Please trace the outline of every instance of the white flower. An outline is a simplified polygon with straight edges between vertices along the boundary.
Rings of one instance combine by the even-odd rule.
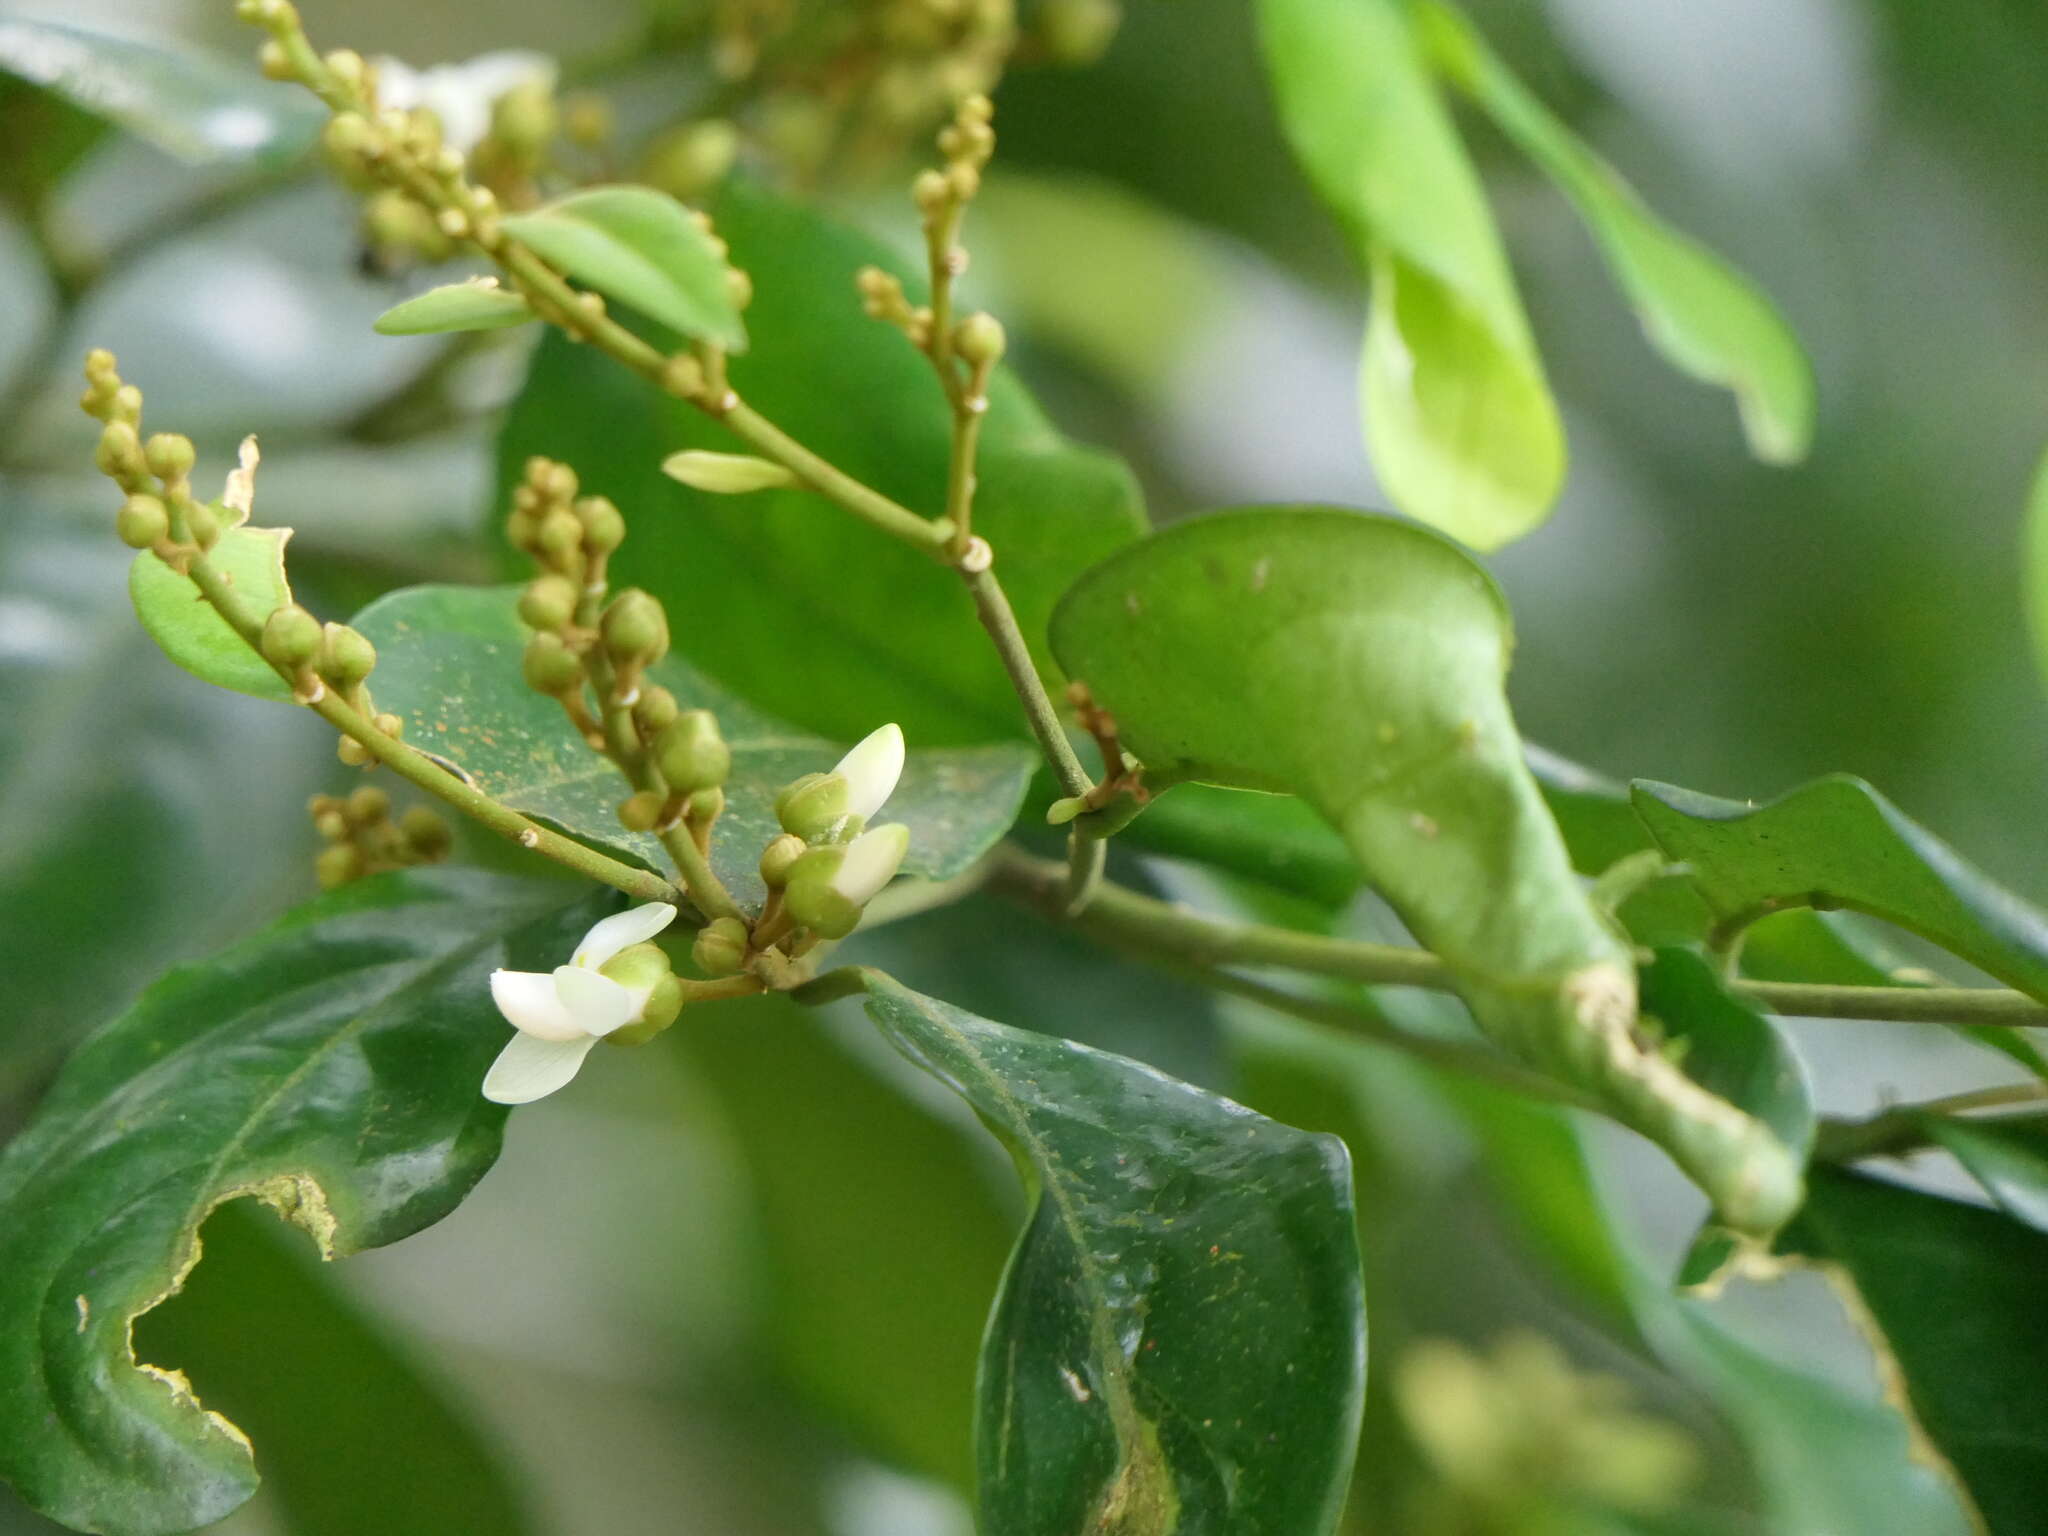
[[[641,1019],[653,987],[630,987],[601,973],[601,968],[628,947],[648,941],[674,921],[677,908],[658,901],[601,919],[586,934],[569,962],[550,973],[495,970],[490,978],[493,998],[500,1011],[517,1031],[488,1071],[482,1089],[484,1097],[503,1104],[524,1104],[553,1092],[572,1080],[592,1046],[616,1030]]]
[[[868,830],[847,845],[844,858],[829,880],[830,889],[857,907],[863,907],[894,878],[906,854],[909,842],[909,830],[904,824],[892,823]]]
[[[897,786],[905,761],[904,737],[898,724],[891,723],[875,730],[845,754],[833,771],[846,779],[848,787],[847,812],[866,821],[878,812]]]
[[[490,129],[492,106],[496,99],[517,87],[532,82],[552,87],[556,77],[556,61],[544,54],[521,50],[503,50],[482,54],[463,63],[441,65],[418,71],[390,56],[375,59],[378,106],[388,109],[430,108],[440,123],[444,142],[467,155]]]

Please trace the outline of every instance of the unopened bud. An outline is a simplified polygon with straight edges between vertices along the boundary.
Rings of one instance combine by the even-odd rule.
[[[413,806],[404,813],[399,822],[400,833],[407,845],[421,860],[431,862],[445,857],[453,846],[453,833],[447,822],[426,806]]]
[[[721,917],[709,923],[699,931],[692,948],[692,959],[697,968],[706,976],[714,979],[736,974],[744,963],[749,945],[749,933],[745,924],[737,918]]]
[[[593,556],[606,556],[620,547],[626,536],[625,520],[617,507],[608,497],[591,496],[578,499],[574,505],[574,512],[582,526],[584,547]]]
[[[993,316],[978,312],[965,317],[955,329],[954,350],[969,365],[978,368],[990,367],[1003,356],[1006,342],[1004,328]]]
[[[349,824],[344,814],[338,810],[331,810],[322,813],[314,818],[314,826],[325,841],[332,842],[342,842],[349,838]]]
[[[364,681],[371,674],[376,662],[376,651],[371,642],[359,632],[343,624],[330,622],[324,626],[325,654],[321,670],[323,675],[340,689],[347,691]]]
[[[351,736],[341,736],[337,742],[337,757],[343,764],[354,767],[369,767],[374,761],[373,756],[363,744]]]
[[[373,723],[378,731],[395,739],[404,736],[404,721],[400,716],[387,712],[374,715]]]
[[[578,656],[566,646],[558,635],[548,631],[539,631],[529,640],[523,656],[523,674],[528,686],[540,693],[553,697],[562,697],[581,687],[585,677],[583,665]]]
[[[196,460],[194,447],[188,436],[172,433],[152,434],[145,444],[144,454],[149,471],[168,484],[188,477]]]
[[[722,785],[730,772],[731,752],[721,735],[716,717],[708,710],[695,709],[683,712],[662,731],[655,745],[656,763],[669,787],[676,793],[688,795]]]
[[[556,136],[560,125],[560,117],[551,84],[538,80],[528,80],[516,85],[497,98],[492,107],[490,136],[522,164],[536,163]]]
[[[564,134],[572,142],[584,147],[595,147],[602,144],[612,136],[615,124],[612,108],[606,98],[584,91],[569,98],[562,104],[562,121]]]
[[[550,573],[540,576],[526,587],[519,600],[518,611],[523,621],[536,630],[560,633],[574,618],[579,596],[575,585],[562,575]]]
[[[213,505],[194,501],[184,507],[184,519],[186,532],[194,544],[203,551],[211,550],[219,540],[223,526],[221,517]]]
[[[121,541],[134,549],[149,549],[168,536],[169,526],[168,514],[162,500],[152,495],[138,493],[129,496],[117,513],[116,530]]]
[[[690,795],[686,803],[686,819],[694,825],[703,826],[715,821],[725,811],[726,799],[722,786],[711,786],[697,791]]]
[[[796,475],[782,466],[754,456],[697,450],[685,450],[672,454],[663,461],[662,468],[665,474],[695,489],[719,494],[737,494],[797,485]]]
[[[746,271],[736,268],[728,268],[725,277],[728,298],[735,309],[744,310],[751,305],[754,295],[753,281]]]
[[[135,428],[125,421],[117,419],[108,422],[103,429],[96,451],[95,462],[100,471],[107,476],[125,482],[139,479],[145,471],[145,464]]]
[[[682,126],[660,137],[648,152],[644,180],[686,203],[699,197],[721,183],[733,166],[739,146],[739,132],[729,120],[711,119]]]
[[[287,604],[274,611],[266,621],[261,637],[262,654],[272,665],[295,674],[312,665],[321,652],[324,638],[322,626],[315,616],[304,608],[295,604]]]
[[[535,542],[542,558],[555,567],[563,569],[580,569],[583,541],[583,524],[567,507],[556,507],[544,515],[538,526]]]
[[[617,815],[620,823],[630,831],[641,832],[651,831],[659,821],[665,797],[654,791],[641,791],[630,796],[617,806]]]
[[[919,172],[912,185],[912,199],[921,212],[930,217],[943,209],[952,196],[952,189],[944,173],[933,168]]]
[[[908,829],[901,824],[891,824],[868,831],[844,847],[813,848],[793,867],[785,893],[785,905],[793,918],[826,939],[842,938],[858,925],[863,908],[896,876],[908,847]]]
[[[786,885],[793,867],[808,849],[803,839],[785,832],[770,842],[765,849],[759,862],[758,871],[765,886],[771,890],[777,890]]]
[[[113,417],[139,429],[143,403],[141,391],[135,385],[122,385],[114,394],[112,408]]]
[[[345,801],[344,815],[351,825],[359,829],[376,825],[388,817],[391,804],[388,793],[376,786],[364,785],[354,790]]]
[[[295,71],[289,56],[281,42],[274,38],[266,39],[259,49],[259,69],[268,80],[287,81],[294,78]]]
[[[643,688],[640,698],[633,706],[633,718],[636,726],[644,738],[652,739],[679,717],[680,709],[674,694],[666,688],[658,685],[649,685]]]
[[[661,658],[668,651],[669,635],[665,612],[659,600],[642,589],[630,588],[618,595],[605,609],[601,622],[601,633],[607,653],[616,664],[645,666]]]
[[[316,877],[322,889],[331,890],[360,878],[367,872],[366,862],[360,850],[351,843],[336,843],[324,848],[317,857],[315,864]]]
[[[827,836],[843,822],[849,811],[848,781],[839,774],[812,773],[803,776],[784,789],[775,802],[777,820],[786,831],[808,842]]]

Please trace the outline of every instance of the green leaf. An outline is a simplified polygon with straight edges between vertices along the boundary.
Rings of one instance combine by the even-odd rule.
[[[406,719],[406,740],[459,766],[496,799],[590,842],[622,852],[656,869],[667,865],[657,839],[621,828],[615,810],[629,789],[613,764],[590,749],[554,700],[535,693],[522,679],[521,657],[528,635],[516,612],[518,589],[426,585],[386,595],[358,614],[353,624],[379,648],[380,662],[372,681],[378,706]],[[649,679],[672,690],[684,708],[711,708],[733,753],[726,807],[713,835],[712,866],[740,900],[755,903],[765,894],[756,871],[761,851],[780,831],[772,806],[779,789],[804,773],[832,768],[844,748],[775,721],[716,687],[673,655],[648,671]],[[1019,742],[972,748],[912,750],[884,815],[911,828],[904,872],[941,880],[963,872],[1009,830],[1037,765],[1034,752]]]
[[[563,908],[560,885],[449,871],[380,876],[319,899],[209,962],[175,971],[74,1055],[27,1130],[0,1157],[0,1470],[34,1507],[68,1524],[129,1536],[185,1530],[218,1518],[247,1498],[257,1481],[246,1438],[200,1405],[181,1377],[139,1367],[129,1349],[132,1323],[174,1293],[197,1258],[196,1233],[209,1212],[227,1200],[254,1195],[303,1227],[330,1256],[394,1241],[447,1215],[496,1159],[505,1112],[480,1097],[481,1077],[505,1036],[487,987],[490,969],[552,964],[604,908],[594,900]]]
[[[600,186],[576,192],[530,212],[508,216],[501,221],[504,231],[570,277],[688,337],[709,341],[736,353],[747,348],[747,331],[729,288],[726,262],[687,208],[665,193],[643,186]]]
[[[1566,465],[1563,432],[1500,240],[1477,176],[1425,62],[1401,0],[1260,0],[1259,15],[1266,62],[1286,136],[1319,193],[1342,220],[1372,280],[1373,295],[1362,363],[1362,399],[1367,437],[1377,475],[1397,508],[1482,550],[1498,547],[1542,524],[1556,498]]]
[[[291,687],[203,598],[195,584],[148,550],[138,552],[129,570],[129,592],[141,625],[175,664],[206,682],[252,696],[280,702],[292,702]],[[208,557],[264,613],[293,601],[283,555],[292,530],[243,526],[226,529]]]
[[[648,587],[670,606],[678,649],[698,668],[770,714],[830,737],[853,740],[880,720],[898,720],[913,743],[956,745],[1022,736],[1022,714],[960,582],[931,561],[801,488],[730,497],[693,491],[662,474],[661,461],[679,449],[745,452],[747,444],[603,358],[550,336],[499,440],[501,506],[533,453],[564,459],[626,512],[632,532],[610,567],[619,579]],[[758,411],[843,469],[915,510],[935,515],[943,505],[950,437],[949,417],[928,363],[893,330],[861,314],[853,277],[866,264],[909,272],[889,249],[761,192],[735,187],[718,205],[718,230],[756,286],[748,317],[753,350],[731,366],[735,387]],[[1043,629],[1053,601],[1081,569],[1144,531],[1137,486],[1119,460],[1062,439],[1008,369],[996,370],[981,442],[974,527],[992,542],[1000,575],[1034,655],[1050,674]]]
[[[1611,167],[1570,131],[1496,56],[1466,18],[1438,0],[1424,0],[1415,14],[1432,59],[1570,199],[1595,236],[1654,345],[1673,366],[1692,377],[1733,391],[1751,450],[1766,463],[1787,464],[1803,459],[1812,437],[1814,409],[1812,372],[1795,337],[1757,285],[1702,246],[1660,221]]]
[[[1920,1117],[1920,1126],[1930,1142],[1952,1153],[2006,1215],[2048,1234],[2048,1126],[2038,1119],[1966,1119],[1930,1112]]]
[[[2037,660],[2043,680],[2048,682],[2048,456],[2044,456],[2035,474],[2026,515],[2026,543],[2024,581],[2027,609],[2035,642]]]
[[[1814,1144],[1816,1114],[1806,1068],[1772,1021],[1726,988],[1715,969],[1696,950],[1662,947],[1640,972],[1643,1011],[1657,1019],[1670,1040],[1682,1043],[1684,1068],[1693,1080],[1768,1126],[1780,1142],[1803,1161]]]
[[[1689,866],[1696,885],[1725,927],[1741,925],[1783,907],[1838,906],[1866,913],[1919,934],[2029,995],[2048,1002],[2048,918],[1982,875],[1860,779],[1839,774],[1814,781],[1760,807],[1644,781],[1633,786],[1636,810],[1668,856]]]
[[[204,1379],[208,1405],[247,1426],[259,1442],[266,1490],[292,1536],[353,1536],[370,1529],[382,1536],[445,1536],[466,1531],[511,1536],[530,1528],[505,1467],[481,1434],[385,1332],[340,1293],[304,1242],[240,1200],[218,1210],[203,1226],[203,1260],[176,1299],[138,1320],[136,1346],[139,1358],[190,1364]]]
[[[397,336],[497,329],[518,325],[537,318],[521,293],[498,286],[494,279],[474,279],[438,286],[390,308],[375,321],[373,328],[380,334]]]
[[[2006,1216],[1851,1172],[1815,1169],[1807,1206],[1785,1240],[1788,1251],[1841,1266],[1889,1347],[1906,1397],[1925,1435],[1958,1472],[1992,1533],[2019,1533],[2038,1529],[2042,1488],[2048,1485],[2048,1379],[2040,1365],[2048,1356],[2048,1313],[2041,1307],[2040,1280],[2048,1270],[2048,1236]]]
[[[18,209],[34,212],[102,140],[107,132],[107,124],[59,96],[0,72],[0,141],[11,145],[10,153],[0,164],[0,198]]]
[[[1363,880],[1355,858],[1327,823],[1296,797],[1185,782],[1156,797],[1118,837],[1130,845],[1218,868],[1330,907],[1342,906],[1355,894]]]
[[[910,991],[877,972],[863,972],[870,1016],[899,1049],[960,1092],[1010,1149],[1038,1193],[1032,1218],[1014,1253],[984,1341],[977,1421],[981,1519],[991,1531],[1124,1531],[1134,1536],[1258,1530],[1264,1536],[1325,1536],[1340,1515],[1364,1393],[1364,1314],[1346,1154],[1338,1141],[1293,1130],[1122,1058],[993,1023]]]
[[[1051,629],[1059,657],[1117,715],[1127,743],[1160,784],[1188,778],[1298,794],[1340,831],[1369,877],[1420,941],[1447,961],[1484,1031],[1510,1053],[1597,1097],[1609,1114],[1659,1143],[1713,1198],[1725,1221],[1741,1230],[1771,1231],[1798,1203],[1798,1160],[1762,1125],[1706,1092],[1633,1037],[1635,979],[1631,951],[1589,902],[1523,756],[1504,696],[1510,625],[1499,592],[1472,559],[1442,535],[1396,520],[1318,507],[1230,512],[1179,524],[1096,567],[1062,600]]]
[[[308,93],[262,78],[253,72],[203,55],[174,53],[119,37],[50,22],[11,18],[0,20],[0,70],[38,86],[180,158],[193,162],[244,161],[273,165],[288,161],[311,145],[327,113]]]

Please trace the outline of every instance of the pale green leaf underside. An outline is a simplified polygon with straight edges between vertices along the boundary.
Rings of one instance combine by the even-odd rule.
[[[985,1529],[1006,1532],[1117,1532],[1124,1536],[1327,1536],[1341,1509],[1364,1397],[1364,1310],[1347,1156],[1337,1139],[1300,1132],[1118,1056],[982,1019],[863,971],[870,1015],[898,1049],[959,1091],[1029,1173],[1037,1203],[1012,1258],[984,1340],[977,1411],[980,1512]]]
[[[388,309],[372,325],[379,334],[398,336],[498,329],[522,324],[536,318],[525,298],[519,293],[482,280],[474,280],[438,286]]]
[[[577,192],[536,210],[503,219],[503,230],[572,278],[686,336],[709,341],[736,353],[746,349],[747,333],[729,289],[725,261],[685,207],[666,194],[641,186],[600,186]]]
[[[216,958],[174,971],[76,1052],[27,1129],[0,1155],[0,1471],[34,1507],[73,1526],[131,1536],[184,1531],[217,1519],[247,1498],[256,1483],[246,1439],[200,1406],[182,1379],[136,1367],[129,1345],[130,1322],[174,1292],[197,1257],[196,1231],[216,1204],[245,1194],[262,1198],[305,1229],[330,1257],[394,1241],[447,1215],[496,1159],[505,1112],[481,1098],[478,1085],[507,1032],[489,997],[491,969],[552,965],[613,898],[563,903],[563,887],[460,870],[381,875],[317,900]]]
[[[1757,286],[1706,248],[1660,221],[1616,172],[1561,123],[1504,65],[1465,18],[1449,6],[1429,0],[1417,12],[1434,60],[1568,196],[1599,243],[1655,347],[1681,372],[1734,392],[1746,436],[1757,458],[1777,465],[1803,458],[1812,438],[1814,406],[1811,370],[1795,337]]]
[[[615,766],[588,748],[557,703],[530,690],[521,676],[521,655],[529,633],[516,616],[517,589],[428,586],[392,593],[365,608],[354,623],[379,648],[380,662],[372,681],[378,706],[406,719],[406,741],[457,765],[494,798],[563,830],[656,868],[667,868],[667,857],[656,838],[624,830],[615,811],[629,790]],[[949,749],[916,749],[914,742],[900,783],[881,815],[912,831],[903,872],[942,880],[962,872],[1009,830],[1036,766],[1036,754],[1022,742]],[[772,811],[775,793],[802,773],[831,769],[844,748],[775,721],[712,684],[673,655],[649,671],[649,679],[671,689],[684,708],[705,707],[715,712],[734,755],[725,808],[714,833],[711,863],[739,900],[754,904],[764,895],[756,869],[762,849],[780,830]]]
[[[1076,584],[1053,615],[1055,653],[1118,716],[1126,742],[1161,783],[1190,778],[1297,794],[1340,831],[1363,870],[1420,940],[1447,961],[1482,1028],[1507,1051],[1595,1095],[1615,1117],[1657,1141],[1709,1192],[1731,1226],[1769,1230],[1797,1205],[1797,1160],[1763,1125],[1700,1088],[1634,1037],[1634,957],[1588,900],[1524,756],[1503,693],[1511,634],[1501,597],[1485,573],[1446,537],[1395,519],[1328,508],[1273,508],[1223,513],[1183,523],[1105,561]]]
[[[1546,518],[1562,482],[1566,457],[1562,429],[1484,191],[1423,59],[1407,13],[1398,0],[1260,0],[1260,32],[1283,127],[1310,180],[1344,223],[1361,263],[1372,274],[1373,300],[1362,364],[1365,429],[1375,468],[1397,508],[1480,549],[1495,548],[1533,529]]]
[[[148,550],[138,552],[130,568],[129,591],[139,621],[168,657],[180,667],[207,682],[256,697],[287,703],[292,699],[291,689],[271,666],[237,634],[201,594],[190,578],[178,573]],[[266,614],[291,600],[283,553],[292,530],[243,526],[226,529],[208,558],[256,610]]]

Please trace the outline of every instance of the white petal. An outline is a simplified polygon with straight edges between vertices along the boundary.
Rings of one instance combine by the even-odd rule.
[[[673,922],[677,914],[676,906],[663,902],[653,902],[602,919],[587,932],[571,959],[573,964],[595,970],[600,968],[624,949],[653,938]]]
[[[581,1032],[592,1037],[601,1037],[634,1020],[644,1008],[649,989],[630,989],[594,970],[575,965],[558,967],[553,978],[557,994],[566,1013],[573,1017]]]
[[[894,823],[870,829],[847,846],[845,857],[831,880],[831,886],[837,893],[858,905],[864,905],[894,878],[907,851],[909,834],[907,826]]]
[[[565,1041],[583,1038],[588,1033],[562,1001],[553,975],[498,969],[491,974],[492,997],[503,1016],[521,1032],[541,1040]]]
[[[849,786],[848,812],[864,819],[872,818],[892,794],[900,777],[905,762],[905,743],[900,727],[892,722],[872,732],[842,758],[834,771],[845,777]]]
[[[551,1093],[568,1083],[576,1074],[591,1048],[598,1043],[594,1037],[584,1036],[568,1041],[546,1040],[523,1034],[515,1034],[493,1063],[482,1085],[483,1097],[502,1104],[526,1104]]]

